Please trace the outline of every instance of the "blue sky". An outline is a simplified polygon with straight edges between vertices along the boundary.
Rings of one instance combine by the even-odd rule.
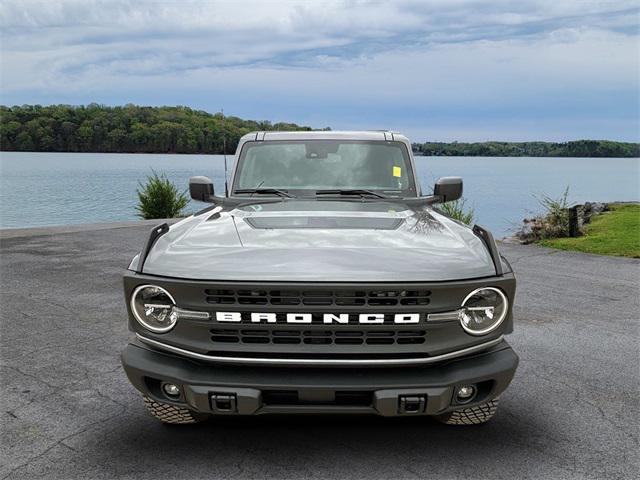
[[[552,0],[480,1],[455,0],[226,2],[222,1],[57,1],[5,0],[0,4],[1,50],[1,103],[7,105],[30,103],[184,105],[212,112],[224,108],[226,114],[260,120],[285,121],[337,129],[394,129],[407,134],[416,141],[548,140],[552,142],[591,137],[639,142],[640,9],[635,1],[566,1]]]

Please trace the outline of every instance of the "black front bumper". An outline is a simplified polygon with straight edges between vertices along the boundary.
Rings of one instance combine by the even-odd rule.
[[[312,413],[365,413],[389,416],[408,414],[434,415],[462,407],[454,398],[455,386],[476,385],[477,395],[465,407],[483,403],[501,394],[511,382],[518,364],[518,357],[505,340],[487,351],[428,366],[377,368],[289,367],[237,366],[197,362],[180,356],[155,350],[136,341],[126,347],[122,355],[124,369],[132,384],[142,393],[158,401],[187,407],[198,412],[219,414]],[[163,383],[170,383],[180,386],[181,394],[175,400],[163,394]]]

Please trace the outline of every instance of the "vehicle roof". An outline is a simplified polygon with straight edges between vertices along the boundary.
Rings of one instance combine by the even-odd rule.
[[[386,131],[373,131],[272,131],[252,132],[243,136],[241,140],[246,141],[266,141],[289,140],[312,140],[316,139],[337,140],[362,140],[385,141],[397,141],[408,142],[407,137],[396,132]]]

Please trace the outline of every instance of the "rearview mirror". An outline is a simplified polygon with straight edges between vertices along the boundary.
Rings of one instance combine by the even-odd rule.
[[[213,185],[212,180],[207,177],[203,176],[194,176],[189,179],[189,189],[191,198],[194,200],[211,203],[213,203],[214,199],[214,189]]]
[[[436,182],[434,188],[434,196],[439,197],[439,202],[444,203],[456,200],[462,196],[463,190],[463,180],[459,177],[441,177]]]

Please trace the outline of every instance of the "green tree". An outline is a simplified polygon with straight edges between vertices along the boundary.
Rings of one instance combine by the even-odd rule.
[[[145,184],[139,183],[139,187],[137,190],[139,202],[136,208],[139,216],[145,219],[172,218],[181,216],[183,210],[189,202],[185,192],[180,192],[174,184],[163,174],[158,175],[155,171],[152,170],[152,175],[148,176]]]
[[[221,154],[225,143],[227,153],[233,152],[240,138],[251,131],[298,130],[312,130],[307,126],[301,126],[293,123],[247,120],[231,116],[223,117],[221,113],[212,114],[182,106],[172,107],[148,107],[129,104],[123,106],[111,107],[93,103],[85,106],[56,105],[44,106],[38,105],[0,106],[0,149],[7,151],[57,151]],[[597,140],[579,140],[565,143],[535,142],[512,142],[453,143],[431,142],[413,145],[414,152],[426,155],[549,156],[620,157],[640,157],[640,144]]]

